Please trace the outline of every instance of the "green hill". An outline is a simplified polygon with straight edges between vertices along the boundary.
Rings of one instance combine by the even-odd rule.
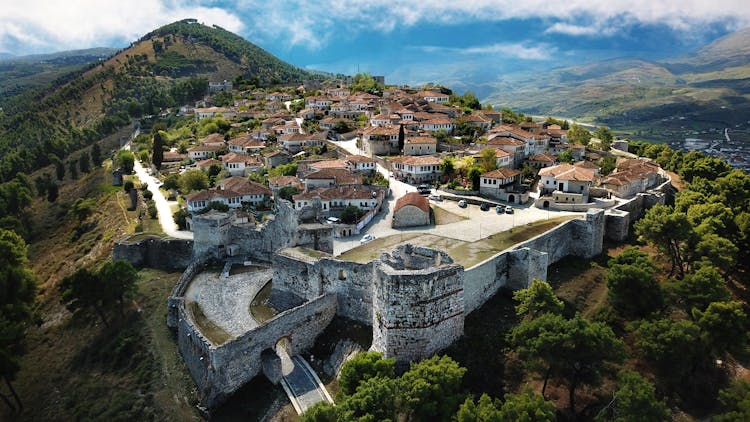
[[[542,73],[533,72],[504,76],[494,86],[496,92],[488,96],[487,101],[510,106],[531,114],[565,116],[622,126],[648,124],[658,122],[663,126],[688,120],[699,126],[732,126],[750,120],[750,29],[731,34],[702,47],[691,54],[660,62],[635,59],[619,59],[554,70]]]
[[[268,86],[298,82],[315,75],[284,62],[257,46],[221,28],[202,25],[190,18],[156,29],[108,59],[88,64],[82,69],[63,75],[44,85],[4,99],[0,116],[0,182],[8,181],[20,172],[27,173],[50,164],[57,159],[64,160],[70,153],[88,145],[143,115],[156,114],[165,109],[187,103],[203,96],[206,92],[208,79],[233,79],[240,76],[257,86]]]

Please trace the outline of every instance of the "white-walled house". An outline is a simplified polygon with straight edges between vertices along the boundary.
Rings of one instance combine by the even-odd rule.
[[[188,148],[188,157],[193,161],[205,159],[211,156],[222,149],[223,149],[223,146],[215,145],[200,145]]]
[[[503,167],[480,175],[480,195],[487,196],[512,203],[525,204],[528,200],[529,196],[527,190],[520,187],[518,183],[521,172],[512,168]]]
[[[392,171],[395,177],[408,183],[419,183],[437,180],[442,173],[440,167],[441,161],[438,157],[432,156],[401,156],[392,159]]]
[[[569,164],[562,164],[560,165],[544,168],[539,171],[540,180],[539,183],[539,190],[542,195],[550,195],[555,202],[565,204],[580,204],[589,202],[589,189],[597,178],[593,171]]]
[[[368,189],[349,187],[333,187],[329,188],[323,188],[313,189],[293,196],[294,207],[297,211],[312,205],[319,200],[323,211],[329,211],[332,209],[342,209],[348,206],[355,206],[366,212],[376,207],[378,203],[377,193]]]
[[[350,171],[359,172],[373,172],[377,170],[377,161],[372,158],[360,155],[353,155],[346,157],[347,167]]]

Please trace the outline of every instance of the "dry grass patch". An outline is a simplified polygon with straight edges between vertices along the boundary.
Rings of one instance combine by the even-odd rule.
[[[568,220],[580,217],[574,216],[564,216],[558,218],[540,221],[517,227],[509,231],[498,233],[474,242],[468,242],[451,238],[429,234],[409,232],[380,238],[361,246],[352,249],[340,255],[339,260],[367,263],[379,257],[382,252],[390,251],[399,245],[407,243],[419,246],[443,250],[457,263],[469,268],[516,244],[532,238],[545,232]]]

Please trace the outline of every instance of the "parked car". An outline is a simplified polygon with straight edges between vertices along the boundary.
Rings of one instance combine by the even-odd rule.
[[[341,222],[341,220],[339,218],[335,217],[329,217],[326,219],[326,223],[329,224],[336,224]]]
[[[506,206],[505,208],[505,212],[508,214],[512,214],[514,213],[514,209],[510,206]]]
[[[375,236],[371,234],[366,234],[361,238],[360,243],[363,244],[367,243],[375,239]]]
[[[467,203],[464,199],[458,201],[458,206],[462,208],[466,208],[467,207]]]
[[[490,205],[488,203],[484,202],[482,204],[481,202],[480,209],[483,211],[488,211],[490,207]]]
[[[421,194],[429,194],[431,193],[431,189],[430,186],[425,184],[422,184],[417,187],[417,191]]]
[[[442,202],[443,200],[441,196],[440,195],[436,195],[432,194],[430,195],[429,195],[428,199],[438,202]]]
[[[500,205],[497,205],[495,208],[497,214],[503,214],[505,211],[505,207]]]

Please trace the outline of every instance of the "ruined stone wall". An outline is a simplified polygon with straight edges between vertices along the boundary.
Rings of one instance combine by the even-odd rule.
[[[316,298],[296,308],[283,312],[271,320],[239,337],[224,344],[210,349],[210,353],[207,388],[199,389],[203,403],[212,408],[222,403],[234,392],[262,371],[262,355],[265,351],[274,350],[277,342],[286,337],[290,343],[289,355],[294,356],[312,347],[317,337],[329,324],[336,313],[336,295],[328,294]]]
[[[338,311],[340,315],[368,325],[372,323],[372,291],[373,263],[362,264],[329,258],[318,259],[306,256],[294,249],[286,249],[274,254],[272,261],[272,266],[274,270],[273,281],[273,288],[286,291],[300,297],[309,299],[324,293],[335,293],[338,297]]]
[[[423,269],[393,269],[390,265],[380,263],[375,266],[373,309],[373,338],[372,349],[383,352],[386,357],[395,359],[401,365],[428,357],[447,347],[459,338],[463,333],[465,313],[463,291],[463,266],[451,264]]]
[[[192,256],[193,246],[193,242],[189,240],[177,239],[167,239],[155,237],[149,237],[132,242],[126,239],[115,242],[113,253],[113,260],[123,260],[127,261],[136,267],[149,267],[168,271],[183,270],[190,264]]]

